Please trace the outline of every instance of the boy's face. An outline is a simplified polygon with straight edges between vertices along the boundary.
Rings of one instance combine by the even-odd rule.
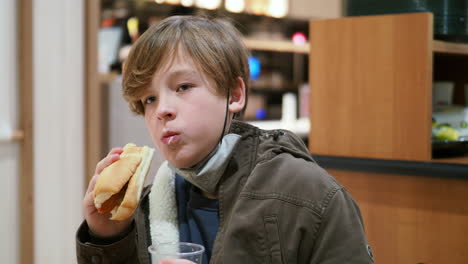
[[[195,165],[206,157],[215,147],[218,143],[223,129],[226,107],[226,98],[216,94],[212,81],[199,71],[188,55],[180,51],[171,64],[164,65],[155,74],[150,87],[146,90],[141,99],[145,107],[145,121],[150,134],[155,144],[164,157],[174,166],[180,168],[188,168]]]

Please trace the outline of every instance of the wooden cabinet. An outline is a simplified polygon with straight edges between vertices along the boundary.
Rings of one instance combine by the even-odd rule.
[[[420,263],[468,263],[467,239],[465,235],[468,231],[468,209],[466,198],[468,191],[468,181],[464,179],[453,179],[369,172],[336,170],[328,170],[351,194],[358,203],[361,210],[368,241],[372,248],[375,258],[375,263],[384,264],[409,263],[413,264]]]
[[[468,66],[468,45],[433,40],[433,17],[431,13],[406,14],[354,17],[324,20],[315,20],[310,22],[310,38],[311,52],[309,58],[309,77],[311,89],[310,113],[311,129],[309,136],[309,149],[311,153],[322,155],[401,160],[424,161],[432,160],[432,141],[431,136],[432,116],[432,87],[435,56],[458,56]],[[468,163],[468,159],[463,159],[457,162]]]

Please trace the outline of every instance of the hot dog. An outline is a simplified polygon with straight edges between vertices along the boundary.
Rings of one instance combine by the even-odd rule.
[[[146,146],[138,147],[132,143],[125,145],[123,153],[120,155],[120,159],[105,168],[100,174],[96,182],[94,190],[94,203],[99,213],[104,214],[111,213],[111,220],[124,220],[131,216],[137,207],[139,202],[141,193],[144,186],[146,176],[149,170],[154,150]]]

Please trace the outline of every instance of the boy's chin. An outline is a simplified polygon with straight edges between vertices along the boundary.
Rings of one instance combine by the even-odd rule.
[[[193,167],[198,163],[197,161],[189,160],[178,160],[168,159],[168,162],[172,164],[175,167],[179,169],[185,169]]]
[[[182,150],[180,150],[176,152],[163,152],[163,155],[171,165],[177,168],[182,169],[187,169],[195,167],[197,165],[205,159],[209,154],[210,153],[206,153],[198,151],[189,151],[186,149]]]

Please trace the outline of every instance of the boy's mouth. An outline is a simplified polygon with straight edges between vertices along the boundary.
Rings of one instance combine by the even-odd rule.
[[[169,132],[164,132],[162,137],[161,139],[164,144],[170,145],[175,143],[179,140],[180,136],[180,134],[176,132],[175,132],[167,131]]]

